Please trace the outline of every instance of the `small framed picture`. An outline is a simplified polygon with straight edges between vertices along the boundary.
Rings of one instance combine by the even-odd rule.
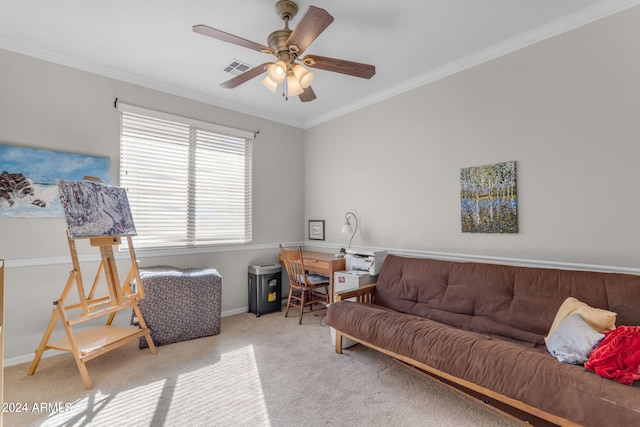
[[[309,220],[309,240],[325,240],[324,226],[325,220]]]

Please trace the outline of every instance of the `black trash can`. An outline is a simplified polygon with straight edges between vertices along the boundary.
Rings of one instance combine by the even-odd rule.
[[[278,264],[269,264],[267,265],[251,265],[248,269],[248,300],[249,312],[255,313],[257,317],[264,314],[282,310],[281,298],[282,296],[282,267]]]

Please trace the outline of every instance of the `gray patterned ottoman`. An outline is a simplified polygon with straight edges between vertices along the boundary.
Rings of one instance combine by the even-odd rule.
[[[157,346],[208,336],[219,334],[220,330],[222,278],[214,268],[188,269],[179,269],[167,266],[155,266],[139,269],[145,297],[140,300],[139,307],[142,315],[150,331],[153,342]],[[139,342],[139,348],[147,348],[146,339],[141,338]],[[132,324],[137,324],[136,314],[132,314]]]

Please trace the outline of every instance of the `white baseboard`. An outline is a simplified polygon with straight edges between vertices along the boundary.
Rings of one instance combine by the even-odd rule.
[[[18,365],[24,363],[31,363],[34,358],[34,354],[26,354],[28,355],[23,355],[5,359],[4,362],[4,366],[6,367]],[[43,354],[43,358],[52,356],[64,353],[59,351],[54,350],[52,351],[48,351]],[[26,376],[26,370],[25,373]]]
[[[230,316],[249,312],[249,306],[246,306],[239,308],[225,311],[221,313],[221,317],[228,317]]]
[[[28,354],[5,359],[4,362],[4,366],[6,367],[18,365],[24,363],[31,363],[35,355],[36,354]],[[221,313],[221,317],[226,317],[234,315],[248,312],[248,306],[246,306],[241,308],[230,310],[225,311]],[[46,358],[51,357],[62,354],[69,353],[55,350],[48,350],[43,353],[42,359]]]

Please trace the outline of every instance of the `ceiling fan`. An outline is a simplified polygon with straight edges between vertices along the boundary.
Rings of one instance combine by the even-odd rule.
[[[225,88],[234,88],[266,72],[267,74],[262,83],[275,94],[279,84],[283,84],[283,97],[298,96],[303,103],[317,99],[311,85],[315,75],[303,66],[340,73],[352,76],[369,79],[375,74],[375,66],[366,64],[316,55],[309,55],[299,58],[313,41],[333,22],[334,18],[325,10],[317,7],[311,6],[293,30],[289,29],[289,22],[297,13],[298,7],[295,2],[288,0],[279,0],[275,7],[276,11],[284,21],[285,25],[284,29],[274,31],[268,37],[268,47],[202,24],[193,26],[193,31],[197,33],[254,50],[273,55],[278,59],[274,62],[267,62],[253,68],[221,84]]]

